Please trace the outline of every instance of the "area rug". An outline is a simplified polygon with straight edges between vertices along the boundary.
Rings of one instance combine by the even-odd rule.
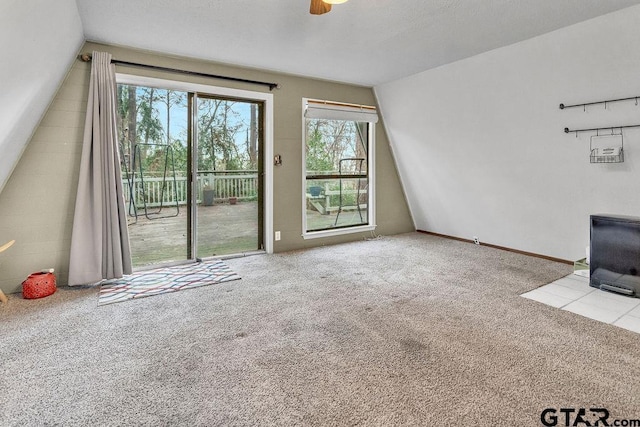
[[[107,282],[101,285],[98,302],[98,306],[135,299],[192,288],[240,279],[239,275],[234,272],[221,260],[209,262],[202,262],[180,266],[176,266],[135,273],[116,280]]]

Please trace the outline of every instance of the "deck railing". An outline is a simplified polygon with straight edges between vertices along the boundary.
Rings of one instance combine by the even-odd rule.
[[[208,202],[212,200],[219,203],[235,197],[239,200],[256,200],[258,193],[258,176],[256,171],[240,171],[240,173],[225,172],[199,172],[197,178],[197,203]],[[167,178],[157,177],[142,177],[136,176],[130,181],[123,178],[123,187],[127,204],[133,198],[138,209],[142,208],[146,202],[146,207],[157,207],[161,205],[167,206],[176,205],[176,199],[179,205],[187,205],[187,186],[188,182],[186,177]],[[211,194],[203,194],[208,190],[213,190],[213,199],[209,198]]]

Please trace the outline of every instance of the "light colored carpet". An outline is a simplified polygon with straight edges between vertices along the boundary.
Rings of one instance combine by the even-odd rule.
[[[98,289],[60,289],[54,296],[28,302],[13,294],[8,305],[0,306],[0,425],[202,425],[285,425],[419,425],[538,426],[543,408],[604,406],[615,417],[640,418],[640,335],[523,298],[518,295],[570,273],[570,266],[476,245],[413,233],[380,239],[269,256],[256,256],[226,261],[244,280],[105,306],[96,307]]]

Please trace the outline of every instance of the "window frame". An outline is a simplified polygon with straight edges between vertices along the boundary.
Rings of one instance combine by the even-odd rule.
[[[140,86],[144,86],[198,93],[229,98],[237,98],[242,100],[264,102],[263,130],[264,144],[264,181],[263,234],[264,249],[267,254],[272,254],[274,250],[274,188],[273,171],[274,167],[273,162],[266,159],[273,159],[274,153],[274,114],[275,106],[273,93],[268,93],[203,84],[180,80],[172,80],[165,78],[159,78],[123,73],[116,73],[116,80],[118,84],[126,84]],[[192,185],[196,185],[194,179]]]
[[[368,149],[367,162],[368,187],[367,196],[367,224],[358,224],[351,226],[344,226],[333,229],[314,230],[307,230],[307,178],[306,157],[307,153],[306,128],[306,119],[305,113],[309,101],[319,102],[318,100],[309,98],[302,98],[302,192],[301,196],[302,202],[302,235],[303,239],[313,239],[367,232],[376,230],[375,199],[375,178],[376,174],[375,167],[375,133],[376,123],[371,121],[361,121],[368,123],[367,130],[367,151]]]

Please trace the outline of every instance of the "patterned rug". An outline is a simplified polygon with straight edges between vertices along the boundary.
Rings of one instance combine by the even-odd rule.
[[[116,280],[106,282],[101,285],[98,302],[98,306],[135,299],[197,287],[235,280],[239,280],[240,276],[235,273],[222,261],[218,261],[194,263],[182,266],[176,266],[135,273]]]

